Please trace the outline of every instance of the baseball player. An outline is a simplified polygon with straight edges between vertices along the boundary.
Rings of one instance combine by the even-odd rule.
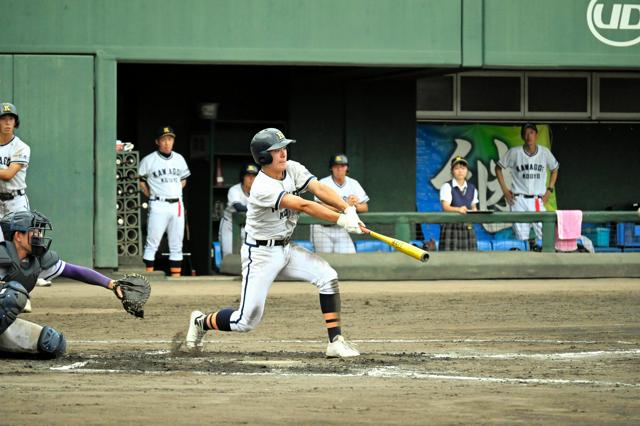
[[[183,256],[182,249],[185,220],[185,210],[182,198],[182,191],[186,184],[186,180],[191,174],[183,156],[173,150],[176,135],[170,126],[161,127],[155,142],[159,149],[144,157],[139,164],[140,188],[149,199],[149,206],[147,234],[143,257],[147,272],[153,271],[155,256],[163,235],[167,231],[169,250],[170,272],[171,276],[176,277],[181,275],[181,267]]]
[[[249,194],[253,183],[258,173],[259,169],[255,164],[247,164],[240,170],[240,182],[230,188],[227,195],[228,201],[222,220],[220,221],[218,239],[220,243],[223,257],[232,252],[232,237],[233,233],[232,224],[232,214],[236,212],[246,212]],[[241,236],[244,240],[244,229]]]
[[[30,147],[14,134],[14,129],[18,128],[20,124],[19,116],[16,107],[10,103],[1,103],[0,108],[0,217],[12,212],[29,210],[29,203],[26,194],[26,174],[30,158]]]
[[[362,233],[361,223],[354,207],[350,206],[332,189],[318,181],[302,164],[287,159],[287,146],[296,141],[286,138],[279,129],[269,128],[257,133],[252,139],[250,149],[255,162],[263,166],[253,184],[249,198],[245,229],[246,235],[241,251],[242,263],[242,289],[239,309],[227,308],[208,314],[196,310],[191,313],[185,345],[189,348],[202,348],[204,334],[208,330],[247,332],[255,328],[261,321],[269,288],[277,276],[311,282],[318,288],[321,308],[325,321],[329,337],[326,355],[330,357],[347,357],[358,356],[359,352],[343,338],[340,325],[340,299],[337,273],[327,262],[314,253],[290,243],[300,211],[320,219],[336,223],[353,233]],[[318,203],[299,197],[305,191],[310,191],[325,203],[345,213],[338,213]]]
[[[524,141],[524,145],[509,149],[506,153],[498,162],[495,169],[496,175],[505,197],[510,206],[510,210],[515,212],[546,211],[544,206],[554,189],[558,174],[559,163],[548,148],[536,144],[538,134],[537,125],[527,122],[521,129],[521,136]],[[513,223],[513,229],[517,239],[522,240],[528,240],[532,223]],[[512,180],[511,189],[506,186],[502,170],[510,167]],[[533,225],[536,237],[542,240],[542,224],[538,222]],[[551,170],[551,176],[547,187],[547,168]],[[535,240],[530,240],[530,246],[535,248]]]
[[[321,179],[320,182],[328,186],[338,193],[347,204],[355,207],[357,213],[367,212],[369,198],[365,191],[357,180],[347,176],[349,164],[347,155],[340,153],[331,156],[329,162],[330,175]],[[355,253],[356,251],[351,238],[344,228],[334,225],[317,224],[311,226],[311,239],[316,251],[322,253]],[[321,202],[316,196],[315,200]],[[327,207],[333,210],[332,206]]]
[[[14,134],[14,129],[19,127],[20,121],[16,106],[10,103],[1,103],[0,108],[0,217],[12,212],[29,210],[30,206],[26,193],[26,174],[30,158],[30,147]],[[40,278],[36,281],[38,286],[51,286],[51,281]],[[0,232],[0,242],[3,237]]]
[[[51,229],[51,224],[45,216],[35,211],[19,211],[5,216],[0,220],[4,241],[0,242],[0,353],[34,354],[43,358],[53,358],[61,355],[65,352],[66,342],[64,334],[49,326],[42,326],[16,317],[23,312],[31,312],[29,296],[35,285],[38,277],[49,280],[60,276],[95,285],[114,291],[117,298],[123,300],[123,292],[118,287],[117,282],[91,269],[65,262],[53,251],[49,249],[52,240],[45,236],[46,231]]]

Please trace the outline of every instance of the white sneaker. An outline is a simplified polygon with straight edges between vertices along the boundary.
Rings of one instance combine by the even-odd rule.
[[[32,311],[32,309],[30,299],[27,299],[27,304],[26,302],[24,309],[23,307],[22,313],[31,313]]]
[[[36,282],[36,286],[48,287],[52,285],[52,282],[42,278],[38,278]]]
[[[359,351],[355,348],[353,344],[345,340],[341,334],[335,337],[333,341],[328,344],[326,354],[327,358],[335,358],[337,357],[342,358],[359,356],[360,355]]]
[[[203,338],[206,332],[203,326],[203,322],[205,318],[205,314],[200,311],[193,311],[190,316],[189,328],[186,337],[186,347],[190,349],[200,348],[201,349],[204,345]]]

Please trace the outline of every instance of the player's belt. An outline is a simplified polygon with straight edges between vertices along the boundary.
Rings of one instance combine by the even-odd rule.
[[[170,203],[175,203],[181,200],[178,198],[173,198],[155,197],[151,197],[150,200],[153,201],[162,201]]]
[[[245,241],[248,245],[261,246],[285,246],[289,244],[291,240],[290,238],[279,240],[273,240],[275,239],[267,240],[256,240],[248,236],[245,237]]]
[[[11,200],[17,197],[17,196],[21,196],[26,194],[26,190],[20,189],[22,190],[16,190],[6,193],[0,193],[0,201],[6,201]]]
[[[535,198],[537,197],[542,198],[542,196],[538,195],[520,194],[514,194],[514,196],[521,196],[525,198],[532,199],[530,198]]]

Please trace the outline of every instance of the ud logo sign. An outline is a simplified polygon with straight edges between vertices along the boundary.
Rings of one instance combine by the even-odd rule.
[[[590,0],[587,10],[587,24],[592,34],[601,42],[614,47],[627,47],[640,43],[640,0],[629,0],[623,1],[617,0]]]

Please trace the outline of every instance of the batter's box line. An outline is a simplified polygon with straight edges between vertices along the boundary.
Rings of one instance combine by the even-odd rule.
[[[335,373],[303,373],[279,371],[246,373],[240,372],[208,372],[192,370],[190,372],[196,375],[219,376],[265,376],[288,377],[328,377],[349,378],[360,377],[383,378],[401,378],[413,380],[425,380],[456,381],[521,385],[585,385],[592,386],[640,388],[640,384],[619,382],[584,380],[558,379],[512,378],[506,378],[456,375],[428,372],[424,373],[410,370],[404,370],[398,367],[390,366],[362,370],[358,372],[341,374]],[[114,374],[130,374],[163,375],[183,374],[189,372],[184,370],[168,371],[130,370],[84,368],[90,361],[85,361],[57,367],[50,367],[50,370],[63,373]]]
[[[405,344],[428,343],[451,343],[474,344],[482,344],[486,343],[495,344],[529,343],[544,344],[556,344],[560,345],[569,344],[583,344],[587,345],[604,344],[635,345],[639,342],[621,341],[569,340],[537,339],[349,339],[355,343],[368,343],[375,344],[388,343]],[[239,339],[213,338],[211,339],[206,339],[207,344],[233,344],[244,343],[248,341],[255,343],[280,343],[284,344],[297,343],[311,343],[315,344],[320,343],[326,343],[326,340],[306,339],[261,339],[255,340]],[[75,344],[94,344],[98,345],[127,344],[135,345],[140,344],[156,344],[173,343],[173,340],[157,339],[125,339],[103,340],[92,340],[81,339],[77,340],[66,340],[70,343]]]

